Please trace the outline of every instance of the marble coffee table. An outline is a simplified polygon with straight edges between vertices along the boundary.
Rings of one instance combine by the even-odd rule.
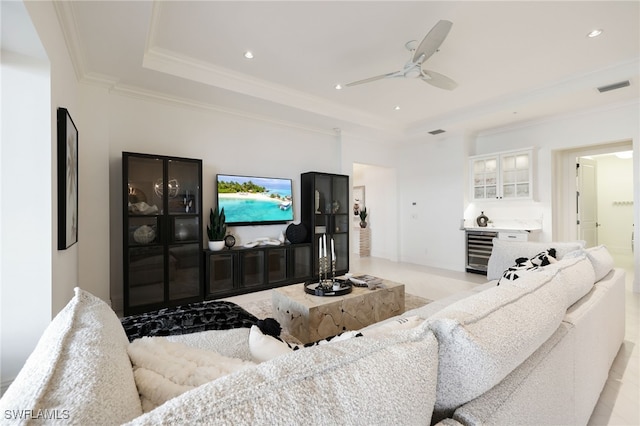
[[[273,315],[283,328],[303,343],[313,342],[349,330],[357,330],[374,323],[403,313],[405,308],[405,295],[404,284],[383,280],[382,287],[371,290],[365,287],[354,287],[351,293],[341,296],[317,296],[306,293],[304,289],[304,284],[297,284],[272,290]]]

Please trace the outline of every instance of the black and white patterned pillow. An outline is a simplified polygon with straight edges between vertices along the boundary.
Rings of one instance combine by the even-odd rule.
[[[516,259],[514,266],[508,268],[500,279],[497,284],[498,286],[503,282],[513,281],[521,277],[525,273],[529,272],[556,262],[555,255],[556,257],[556,250],[552,248],[539,253],[529,259],[524,257]]]
[[[551,248],[539,253],[530,259],[529,259],[534,266],[543,267],[556,262],[556,250],[553,248]]]

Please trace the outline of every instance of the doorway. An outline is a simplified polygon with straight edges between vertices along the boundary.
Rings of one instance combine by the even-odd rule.
[[[631,141],[622,142],[558,152],[559,161],[557,170],[560,182],[555,195],[554,224],[554,240],[585,240],[587,247],[602,244],[606,245],[618,264],[633,263],[633,205],[634,189],[632,147]]]
[[[364,194],[364,204],[367,209],[367,224],[369,243],[368,247],[371,256],[397,261],[399,240],[395,226],[398,222],[397,180],[396,169],[368,164],[353,163],[352,186],[358,190],[353,190],[352,195],[357,193]],[[358,217],[354,216],[352,220],[352,228],[350,245],[353,255],[360,257],[360,238],[361,230]]]

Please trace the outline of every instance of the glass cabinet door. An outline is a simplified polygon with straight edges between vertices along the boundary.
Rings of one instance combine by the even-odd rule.
[[[333,197],[332,192],[331,177],[326,175],[317,175],[315,178],[315,213],[322,215],[326,214],[330,214],[332,209],[332,201]]]
[[[335,246],[334,250],[335,254],[335,271],[346,271],[349,269],[348,258],[348,252],[349,248],[348,243],[348,235],[344,233],[340,233],[333,236]]]
[[[248,287],[253,286],[260,286],[264,284],[265,278],[264,268],[265,262],[265,252],[261,250],[257,251],[248,251],[240,253],[240,273],[241,285]]]
[[[267,263],[268,267],[267,274],[269,283],[275,283],[285,281],[287,278],[287,248],[279,248],[267,250]]]
[[[232,253],[220,253],[208,252],[207,257],[208,266],[207,293],[210,295],[218,293],[223,293],[234,289],[235,277],[235,270],[236,256]]]
[[[291,248],[292,256],[292,261],[293,269],[292,274],[293,278],[298,279],[306,278],[312,275],[311,266],[311,247],[308,245],[304,245],[300,246],[295,246]]]
[[[192,161],[173,159],[168,160],[168,180],[166,185],[169,208],[169,213],[173,215],[183,214],[187,215],[192,214],[199,214],[201,209],[201,200],[199,199],[200,189],[200,183],[199,163]]]
[[[127,276],[128,280],[129,302],[129,306],[138,306],[142,305],[162,302],[164,299],[165,265],[164,260],[164,250],[162,246],[157,245],[148,247],[134,247],[129,250]]]
[[[164,198],[162,188],[157,185],[162,183],[163,171],[163,161],[157,158],[135,157],[128,157],[127,164],[128,177],[127,181],[128,199],[128,211],[129,215],[138,216],[146,216],[159,215],[163,214]]]
[[[170,300],[175,300],[199,296],[200,292],[200,260],[201,256],[199,244],[183,244],[181,245],[171,245],[169,248],[168,265],[169,277],[169,296]]]
[[[503,155],[501,158],[502,192],[503,198],[527,198],[530,194],[530,157],[528,153],[515,153],[517,154]]]
[[[473,161],[473,199],[494,199],[498,197],[497,191],[498,187],[498,157],[492,157],[494,158],[478,159]]]

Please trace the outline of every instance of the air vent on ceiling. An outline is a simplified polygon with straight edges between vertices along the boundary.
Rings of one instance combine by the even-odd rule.
[[[432,135],[437,135],[445,132],[445,130],[441,129],[436,129],[438,130],[434,130],[427,132]]]
[[[598,91],[602,93],[630,86],[630,82],[628,80],[624,81],[623,81],[604,86],[598,87]]]

